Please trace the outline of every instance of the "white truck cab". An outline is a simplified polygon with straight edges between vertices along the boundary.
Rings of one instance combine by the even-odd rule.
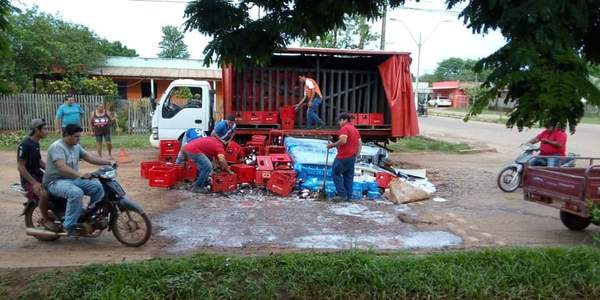
[[[152,130],[149,140],[153,147],[159,147],[159,140],[180,140],[187,129],[191,128],[195,128],[200,130],[206,134],[212,129],[213,125],[212,117],[214,100],[214,92],[209,82],[194,80],[184,79],[173,81],[158,101],[153,101]]]

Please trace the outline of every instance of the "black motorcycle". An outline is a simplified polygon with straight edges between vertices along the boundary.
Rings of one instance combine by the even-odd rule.
[[[126,197],[126,193],[116,179],[117,175],[116,166],[104,166],[91,174],[92,178],[98,179],[102,185],[105,193],[104,198],[85,210],[81,215],[78,221],[83,227],[82,237],[97,237],[106,229],[112,232],[116,239],[126,246],[137,247],[146,243],[151,235],[151,223],[148,217],[139,205]],[[25,218],[26,234],[43,241],[54,241],[68,234],[62,230],[56,232],[48,230],[43,224],[43,219],[36,200],[27,198],[23,214]],[[67,203],[66,199],[57,197],[51,195],[49,203],[49,215],[57,226],[62,229]]]

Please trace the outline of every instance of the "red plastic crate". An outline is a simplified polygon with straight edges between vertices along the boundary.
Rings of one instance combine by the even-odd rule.
[[[140,163],[140,175],[143,179],[144,178],[148,179],[148,172],[152,167],[156,166],[160,166],[164,165],[164,162],[160,161],[144,161]]]
[[[239,123],[242,123],[246,120],[244,119],[245,115],[244,112],[236,112],[235,115],[235,121]]]
[[[256,158],[257,166],[257,170],[265,170],[270,171],[274,170],[274,167],[271,159],[270,156],[257,156]]]
[[[256,173],[255,181],[255,185],[260,186],[264,186],[271,177],[272,170],[257,170]]]
[[[149,186],[153,187],[168,188],[174,185],[177,181],[179,176],[177,168],[173,165],[170,166],[166,165],[161,166],[157,166],[153,167],[148,171],[149,181]]]
[[[177,154],[165,154],[163,155],[159,155],[159,161],[169,163],[175,163],[177,156]]]
[[[273,154],[269,155],[273,164],[275,170],[284,169],[284,170],[291,169],[291,159],[289,155],[284,153],[285,154]]]
[[[266,155],[275,154],[285,153],[286,152],[286,148],[283,146],[279,146],[269,145],[271,146],[267,146],[266,151]]]
[[[283,175],[275,172],[273,172],[270,179],[268,181],[266,187],[268,190],[276,194],[284,197],[290,195],[295,185],[295,181],[291,181],[287,175]]]
[[[265,135],[253,135],[251,138],[251,142],[255,142],[260,143],[264,145],[266,145],[268,137]]]
[[[351,117],[351,124],[356,125],[358,125],[359,114],[355,113],[349,113],[349,114]]]
[[[215,174],[212,176],[211,189],[212,192],[231,192],[237,189],[237,174],[231,174],[224,172],[221,173]]]
[[[180,176],[180,180],[187,181],[195,181],[197,177],[197,168],[195,163],[191,160],[189,160],[182,166],[180,172],[181,172]]]
[[[393,175],[386,172],[377,172],[376,175],[376,181],[379,187],[382,188],[389,188],[391,181],[397,177]]]
[[[287,179],[295,184],[296,182],[297,177],[297,173],[295,170],[291,169],[289,170],[277,170],[273,171],[271,177],[275,176],[276,177],[286,177]]]
[[[159,148],[160,150],[159,155],[177,155],[179,152],[180,148],[179,141],[177,140],[161,140],[159,144]]]
[[[263,124],[277,124],[278,122],[278,113],[276,112],[269,111],[267,112],[263,112],[262,114]]]
[[[294,125],[295,121],[292,119],[281,119],[281,129],[285,130],[289,130],[294,129],[295,123]]]
[[[255,181],[256,175],[256,168],[253,166],[251,166],[243,164],[235,164],[231,166],[231,170],[237,174],[238,178],[238,182],[243,183],[252,183]]]
[[[261,124],[262,122],[262,112],[260,111],[248,111],[244,112],[244,123],[249,124]]]
[[[289,119],[294,120],[296,116],[296,111],[294,107],[295,106],[282,106],[280,109],[280,115],[281,119]]]
[[[370,117],[370,121],[371,125],[383,125],[384,123],[384,114],[382,113],[372,113]]]
[[[256,142],[250,141],[246,143],[246,147],[249,151],[250,150],[254,149],[257,155],[264,155],[265,153],[265,147],[264,143],[260,142]]]
[[[360,125],[370,125],[370,114],[366,113],[362,113],[358,114],[358,119],[357,124]]]
[[[225,158],[228,163],[238,163],[240,160],[244,155],[244,150],[237,142],[233,141],[229,142],[226,149],[225,150]]]

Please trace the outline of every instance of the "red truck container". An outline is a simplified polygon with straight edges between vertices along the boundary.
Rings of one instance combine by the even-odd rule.
[[[289,48],[273,54],[270,65],[260,66],[249,64],[238,70],[230,66],[223,67],[224,115],[247,116],[279,111],[281,122],[249,120],[245,116],[237,127],[236,136],[248,136],[258,134],[273,136],[292,135],[330,135],[336,133],[337,117],[342,112],[361,114],[379,114],[384,120],[378,119],[377,124],[383,126],[358,128],[364,141],[381,141],[386,142],[390,139],[417,135],[419,131],[409,69],[411,61],[410,54],[401,52],[329,49],[303,48]],[[300,73],[306,73],[317,81],[323,95],[319,115],[329,129],[317,130],[305,130],[306,108],[299,109],[294,119],[289,118],[294,112],[286,109],[300,101],[304,89],[297,80]]]
[[[560,210],[560,218],[563,224],[568,228],[572,230],[582,230],[588,227],[592,221],[590,207],[590,205],[600,205],[600,165],[593,162],[600,160],[600,158],[589,158],[577,157],[575,167],[541,167],[525,166],[523,177],[523,185],[524,199],[530,201],[556,208]]]

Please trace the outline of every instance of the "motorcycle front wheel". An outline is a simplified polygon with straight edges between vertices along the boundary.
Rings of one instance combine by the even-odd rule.
[[[502,191],[507,192],[513,192],[518,189],[521,183],[521,176],[518,171],[516,166],[508,166],[501,171],[498,176],[497,181],[498,186]]]
[[[40,210],[39,205],[31,203],[27,208],[24,214],[26,228],[41,228],[45,229],[43,222],[43,218]],[[60,238],[60,236],[51,237],[37,236],[33,236],[37,239],[41,241],[54,241]]]
[[[111,225],[112,232],[116,239],[123,244],[130,247],[138,247],[145,244],[149,239],[151,235],[151,222],[145,213],[141,213],[133,210],[123,210],[118,213]]]

